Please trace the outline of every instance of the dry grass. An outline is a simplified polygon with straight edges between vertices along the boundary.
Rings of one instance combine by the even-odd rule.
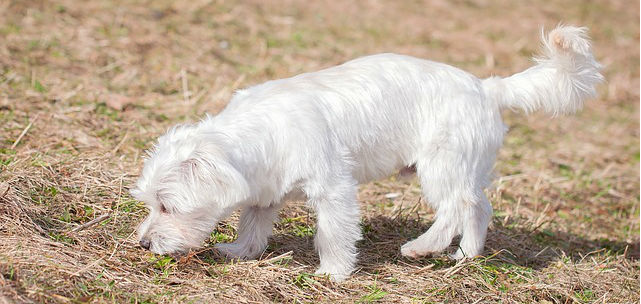
[[[639,300],[639,2],[630,1],[546,1],[538,4],[527,1],[347,1],[319,4],[296,1],[271,2],[189,1],[26,1],[0,1],[0,302],[223,302],[386,302],[631,303]],[[365,54],[394,51],[451,63],[481,76],[510,74],[528,66],[531,53],[536,51],[539,26],[554,27],[559,21],[590,26],[597,56],[605,65],[606,84],[600,88],[600,97],[576,117],[552,118],[506,113],[506,122],[511,128],[497,166],[497,183],[487,191],[496,210],[484,257],[456,264],[441,257],[409,260],[399,256],[399,245],[423,232],[431,222],[431,212],[418,206],[419,191],[414,181],[385,180],[361,186],[364,236],[358,272],[345,284],[333,284],[325,278],[310,275],[318,261],[312,247],[313,217],[301,204],[284,210],[266,255],[258,261],[226,263],[209,248],[178,261],[138,249],[133,231],[147,211],[126,192],[141,167],[141,153],[168,126],[219,111],[235,88],[329,66]],[[211,241],[230,241],[235,235],[233,219],[213,232]],[[388,200],[387,193],[402,194]]]

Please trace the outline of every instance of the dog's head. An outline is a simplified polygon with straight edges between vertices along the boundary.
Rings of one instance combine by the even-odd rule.
[[[192,248],[200,247],[202,243],[209,235],[219,220],[231,213],[237,203],[246,199],[249,195],[249,188],[244,177],[231,163],[225,152],[220,147],[212,136],[198,131],[196,126],[186,125],[173,128],[160,138],[145,161],[144,168],[135,188],[130,193],[137,199],[144,202],[149,210],[149,214],[137,230],[141,246],[159,254],[181,254]]]

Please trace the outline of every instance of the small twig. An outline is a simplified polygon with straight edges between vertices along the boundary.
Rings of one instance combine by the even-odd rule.
[[[418,210],[420,206],[422,198],[420,195],[419,197],[416,204],[411,208],[406,217],[405,220],[406,221],[408,220],[412,213],[416,212],[418,216],[418,220],[420,220],[420,214],[418,214]]]
[[[434,264],[430,264],[424,267],[419,268],[419,269],[412,272],[411,273],[412,275],[416,275],[424,272],[431,269],[436,265]]]
[[[4,198],[9,191],[11,187],[10,186],[7,182],[7,184],[2,183],[4,184],[0,184],[3,186],[6,185],[6,188],[0,196],[0,198]]]
[[[550,247],[548,246],[547,246],[544,248],[531,258],[534,258],[532,259],[536,258],[543,253]]]
[[[116,242],[116,245],[114,249],[108,259],[109,260],[111,260],[116,253],[122,243],[124,243],[124,241],[122,242]],[[133,235],[136,233],[136,229],[129,234],[125,240],[126,241]]]
[[[104,257],[104,256],[99,259],[87,265],[81,269],[72,274],[72,276],[77,276],[91,268],[98,264],[102,261],[103,261]]]
[[[232,91],[234,91],[239,88],[239,87],[244,80],[245,80],[246,76],[245,74],[241,74],[235,81],[230,88],[231,88]]]
[[[204,96],[208,93],[209,93],[209,89],[203,89],[192,97],[191,99],[193,103],[198,104],[203,97]]]
[[[400,203],[400,205],[396,205],[394,209],[396,210],[392,210],[391,214],[393,215],[392,218],[392,220],[396,220],[399,216],[401,216],[403,209],[403,204],[404,202],[401,198]]]
[[[88,222],[76,227],[70,231],[75,232],[80,231],[92,226],[110,217],[112,215],[109,213],[102,215]]]
[[[551,221],[544,221],[542,222],[537,225],[530,231],[528,235],[530,236],[535,234],[534,233],[545,224],[549,223]]]
[[[60,101],[65,101],[70,98],[71,98],[77,94],[81,89],[82,91],[83,85],[81,84],[77,86],[75,86],[77,87],[73,90],[60,97],[59,98]]]
[[[466,262],[470,260],[472,260],[473,259],[468,257],[464,257],[458,261],[457,262],[455,265],[450,268],[446,270],[444,276],[447,277],[448,277],[455,274],[461,270],[463,268],[464,268]]]
[[[393,221],[394,220],[395,220],[402,215],[404,199],[406,197],[407,193],[411,191],[411,189],[415,186],[415,182],[411,182],[409,186],[404,190],[402,195],[399,200],[401,202],[399,207],[397,204],[391,212],[392,216]],[[394,215],[395,211],[397,213]]]
[[[127,131],[123,137],[122,139],[111,152],[112,155],[116,155],[115,154],[120,148],[126,140],[128,136],[129,132]]]
[[[550,203],[547,203],[544,208],[541,212],[539,216],[536,220],[535,223],[537,226],[537,228],[541,226],[543,223],[545,219],[546,215],[545,213],[547,212],[550,206]]]
[[[272,257],[268,259],[258,261],[259,263],[257,264],[270,264],[273,262],[289,258],[291,259],[292,257],[293,251],[289,251],[287,252],[282,254],[275,257]]]
[[[15,148],[21,140],[26,134],[33,124],[37,119],[39,115],[39,112],[29,123],[22,132],[16,140],[11,147],[12,150],[15,149]]]
[[[100,75],[101,74],[112,70],[118,67],[124,62],[120,60],[114,62],[102,67],[96,71],[96,74]]]

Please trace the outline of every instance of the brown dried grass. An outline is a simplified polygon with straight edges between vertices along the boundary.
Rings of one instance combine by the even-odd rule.
[[[524,1],[384,1],[315,3],[249,1],[241,4],[219,1],[43,1],[0,1],[0,302],[389,302],[454,302],[567,303],[576,302],[631,303],[639,300],[639,4],[626,1],[550,1],[535,3]],[[506,122],[511,128],[497,166],[497,182],[488,192],[496,210],[484,257],[455,263],[440,257],[409,260],[399,256],[399,246],[429,227],[431,212],[418,205],[419,193],[415,180],[400,181],[393,178],[365,185],[359,191],[364,213],[359,271],[348,281],[339,285],[311,275],[318,262],[312,246],[313,216],[301,204],[285,209],[265,256],[256,261],[226,263],[209,247],[177,261],[138,249],[133,232],[146,210],[126,193],[140,168],[142,151],[168,126],[220,111],[235,88],[333,65],[357,56],[384,51],[405,53],[453,64],[481,76],[506,75],[529,66],[529,56],[536,50],[539,26],[552,27],[561,21],[590,27],[597,56],[605,65],[606,84],[600,88],[600,98],[575,117],[552,118],[506,113]],[[234,238],[234,218],[218,228],[211,241]],[[384,196],[394,191],[402,195],[390,200]]]

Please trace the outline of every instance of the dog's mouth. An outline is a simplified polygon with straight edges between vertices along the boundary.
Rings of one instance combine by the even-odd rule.
[[[142,238],[139,242],[139,246],[144,249],[148,250],[155,254],[161,255],[165,255],[173,257],[179,257],[183,256],[189,252],[189,249],[182,249],[184,248],[188,248],[188,246],[178,246],[175,244],[167,244],[165,238],[161,236],[157,236],[153,237],[147,238]]]
[[[169,251],[165,250],[160,250],[156,248],[153,247],[153,244],[152,247],[148,250],[155,254],[169,256],[176,259],[186,255],[191,250],[184,250],[182,249]]]

